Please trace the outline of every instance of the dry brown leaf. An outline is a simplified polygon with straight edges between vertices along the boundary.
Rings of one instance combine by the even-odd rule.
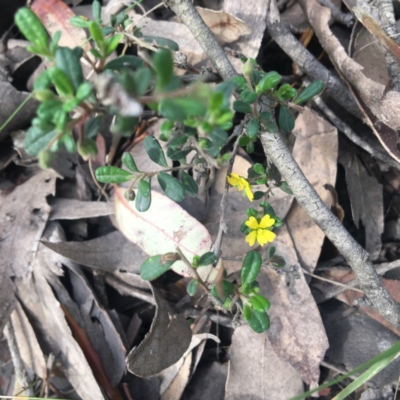
[[[2,291],[2,297],[6,291],[9,296],[13,296],[9,276],[20,278],[28,278],[31,274],[40,239],[44,230],[50,211],[50,207],[47,203],[46,198],[50,194],[54,195],[55,190],[56,174],[50,170],[39,172],[30,179],[16,188],[6,198],[2,199],[0,206],[0,249],[1,256],[0,263],[0,287]],[[0,306],[0,329],[1,331],[12,309],[12,297],[2,298],[4,303]],[[8,303],[8,307],[4,306]]]
[[[330,207],[332,203],[332,197],[330,192],[324,188],[325,183],[335,187],[337,168],[338,146],[338,140],[337,129],[315,112],[307,108],[297,117],[293,133],[297,137],[293,151],[293,156],[307,178],[324,202]],[[313,271],[318,260],[325,236],[322,231],[299,205],[295,201],[287,217],[286,222],[288,230],[291,236],[298,255],[301,266],[311,272]]]
[[[304,381],[311,386],[318,386],[319,372],[319,366],[329,345],[319,311],[307,283],[301,270],[298,271],[299,277],[289,271],[283,274],[268,268],[262,269],[259,276],[260,290],[269,300],[271,304],[271,308],[268,313],[271,321],[271,326],[267,333],[275,351],[281,359],[291,364],[299,373]],[[287,266],[294,266],[299,264],[290,235],[284,225],[280,230],[274,243],[278,254],[284,255]]]
[[[237,40],[242,36],[248,35],[252,33],[252,29],[248,25],[231,13],[222,11],[217,11],[200,7],[195,7],[206,24],[211,30],[217,39],[222,44],[228,44]]]
[[[291,365],[284,361],[276,354],[266,333],[260,334],[256,333],[247,325],[243,325],[235,330],[232,339],[232,343],[230,347],[230,356],[228,378],[226,384],[226,389],[225,400],[237,400],[241,399],[262,400],[286,400],[303,392],[304,388],[302,380],[299,374]]]
[[[142,377],[147,377],[155,375],[172,365],[179,360],[186,351],[191,342],[192,333],[186,319],[181,315],[177,314],[162,296],[158,290],[152,287],[153,294],[157,304],[156,313],[149,332],[139,346],[131,350],[126,359],[128,370],[133,374]]]
[[[108,272],[113,272],[119,270],[124,272],[139,273],[140,265],[147,257],[145,253],[141,251],[139,247],[130,242],[121,232],[116,231],[109,234],[92,240],[81,242],[57,242],[59,243],[41,242],[47,247],[59,254],[79,264],[102,270]]]
[[[89,218],[93,218],[101,216],[107,216],[114,213],[113,206],[111,203],[103,202],[98,202],[82,201],[71,199],[55,198],[50,200],[51,210],[49,220],[71,220]]]

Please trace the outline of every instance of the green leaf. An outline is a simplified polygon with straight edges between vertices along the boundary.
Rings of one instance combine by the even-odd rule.
[[[198,288],[198,280],[194,279],[193,279],[188,283],[187,288],[187,292],[190,296],[194,296],[197,292]]]
[[[219,128],[215,127],[214,127],[211,132],[208,133],[208,137],[218,146],[221,147],[225,145],[228,139],[228,134],[223,130]]]
[[[207,266],[216,262],[216,257],[214,253],[215,252],[208,252],[204,254],[200,257],[200,258],[197,265],[200,266]]]
[[[183,150],[179,148],[175,148],[170,146],[167,151],[167,157],[171,158],[170,159],[175,161],[186,160],[186,156],[192,151],[192,148],[187,149]]]
[[[253,118],[249,123],[247,127],[247,135],[252,139],[253,139],[257,138],[260,126],[260,122],[259,122],[258,118]]]
[[[260,175],[265,176],[266,174],[265,170],[262,164],[258,163],[257,163],[253,165],[252,168],[257,175]]]
[[[106,44],[104,36],[102,30],[100,26],[97,22],[93,21],[92,21],[89,26],[89,30],[93,39],[101,53],[99,58],[103,58],[106,48]]]
[[[174,99],[165,99],[160,102],[158,108],[159,113],[163,116],[169,119],[177,121],[184,121],[187,117],[191,117],[203,115],[206,111],[206,107],[203,101],[187,98],[186,99],[180,98],[176,98]]]
[[[173,40],[161,37],[153,36],[143,36],[141,39],[148,43],[155,44],[156,46],[168,49],[172,51],[179,51],[179,45],[174,41]]]
[[[161,49],[156,53],[154,54],[153,59],[153,65],[156,75],[156,91],[162,91],[169,83],[173,77],[173,61],[172,56],[170,51],[165,49]]]
[[[136,197],[135,205],[136,209],[140,212],[144,212],[148,210],[150,208],[151,202],[151,184],[150,182],[151,178],[146,178],[146,181],[145,179],[141,179],[139,183],[139,185]]]
[[[276,248],[275,246],[271,246],[269,250],[269,256],[271,259],[274,255],[275,254]]]
[[[117,47],[123,38],[123,34],[116,34],[106,39],[106,50],[105,52],[106,56],[109,56]]]
[[[168,174],[164,172],[159,172],[157,176],[158,181],[165,194],[173,200],[177,202],[182,201],[185,197],[185,191],[181,183],[175,178]]]
[[[248,322],[249,326],[257,333],[261,333],[269,329],[270,325],[270,321],[268,315],[264,312],[257,311],[253,309],[250,305],[246,304],[244,307],[243,314],[244,319]]]
[[[39,166],[44,169],[50,168],[53,157],[52,152],[48,150],[43,150],[45,151],[41,151],[38,155]]]
[[[31,155],[36,155],[48,145],[54,138],[57,134],[57,130],[48,131],[44,131],[38,127],[32,126],[28,131],[26,137],[24,141],[24,147],[27,153]]]
[[[59,47],[56,52],[55,57],[55,65],[66,74],[76,90],[77,90],[84,80],[81,66],[80,61],[75,52],[73,52],[70,48],[64,47]]]
[[[257,85],[256,88],[256,93],[259,94],[265,93],[265,92],[274,88],[278,85],[281,79],[281,75],[274,71],[271,71],[264,76]]]
[[[308,85],[305,89],[301,91],[301,92],[295,100],[294,103],[296,104],[300,104],[305,102],[311,99],[321,93],[324,88],[324,83],[321,81],[317,80]]]
[[[247,82],[245,78],[241,76],[235,76],[231,81],[235,84],[236,90],[239,93],[243,91],[244,90],[248,90],[248,86]]]
[[[104,166],[96,169],[95,176],[96,174],[96,178],[99,182],[106,183],[121,183],[126,182],[131,180],[135,177],[129,172],[120,168],[112,166]]]
[[[222,287],[223,295],[222,299],[215,284],[212,285],[211,292],[213,296],[219,299],[224,302],[228,296],[232,295],[233,294],[235,289],[234,284],[226,280],[222,280]]]
[[[294,118],[292,114],[286,105],[281,105],[279,115],[279,124],[281,129],[285,132],[290,132],[293,130],[295,123]]]
[[[95,57],[99,59],[103,59],[103,55],[97,50],[98,49],[92,48],[90,51],[91,54],[95,56]]]
[[[279,188],[284,192],[289,194],[293,194],[293,193],[286,181],[281,181],[279,185]]]
[[[84,82],[78,87],[76,94],[76,99],[80,102],[85,101],[92,93],[92,84],[88,81]]]
[[[277,228],[281,227],[283,224],[282,220],[277,216],[276,215],[273,217],[275,220],[275,222],[274,227]]]
[[[42,23],[35,13],[31,9],[26,7],[21,7],[16,13],[14,19],[16,24],[21,32],[25,37],[28,41],[35,45],[41,54],[47,55],[51,55],[49,48],[49,41],[47,32]]]
[[[115,32],[117,30],[113,27],[107,26],[101,28],[104,38],[105,37]]]
[[[269,120],[273,118],[272,114],[269,112],[261,112],[260,115],[259,115],[262,120]]]
[[[277,133],[279,132],[279,128],[275,121],[273,120],[263,120],[263,124],[265,127],[267,131],[267,132],[272,133]]]
[[[141,96],[145,94],[147,91],[150,85],[152,77],[152,74],[149,68],[141,68],[136,71],[134,75],[135,89],[135,93],[137,96]]]
[[[101,116],[97,116],[88,120],[85,124],[84,129],[84,136],[89,138],[94,139],[96,138],[99,132],[101,120],[102,118]]]
[[[241,276],[242,284],[250,284],[255,281],[260,271],[262,263],[262,259],[260,254],[255,251],[251,251],[247,253],[242,266],[241,272]]]
[[[170,139],[172,131],[174,127],[174,121],[169,120],[162,122],[160,129],[160,140],[164,141],[168,141]]]
[[[157,139],[153,136],[148,136],[143,140],[145,150],[151,160],[156,163],[168,169],[168,165],[163,151]]]
[[[224,101],[224,97],[223,93],[219,92],[214,92],[211,96],[209,102],[209,107],[208,107],[210,112],[219,112],[222,106]]]
[[[140,275],[143,280],[150,281],[155,280],[169,270],[176,260],[177,261],[179,259],[179,255],[175,253],[169,253],[164,255],[158,255],[151,257],[144,261],[140,267]]]
[[[191,196],[192,197],[196,197],[198,193],[198,186],[196,182],[189,174],[182,170],[181,175],[181,181],[187,195]]]
[[[253,307],[255,311],[266,312],[270,307],[270,302],[266,298],[261,295],[254,295],[249,298],[249,300]]]
[[[245,113],[252,113],[252,107],[248,104],[240,100],[236,100],[238,101],[234,101],[233,106],[234,110],[238,112]]]
[[[71,153],[77,152],[76,151],[76,144],[74,139],[70,133],[65,133],[67,134],[62,135],[59,141],[64,144],[65,148]]]
[[[246,146],[246,151],[250,154],[254,152],[254,144],[251,140]]]
[[[49,77],[48,70],[46,70],[39,74],[39,75],[35,80],[33,85],[34,91],[46,89],[50,88],[51,84],[50,75]]]
[[[92,13],[93,17],[97,23],[98,22],[100,25],[101,21],[101,5],[99,1],[98,0],[94,0],[92,4]]]
[[[119,71],[125,68],[131,69],[135,70],[143,66],[143,61],[139,57],[131,55],[125,55],[116,58],[108,62],[104,67],[104,69],[113,70]]]
[[[91,139],[88,138],[84,138],[80,141],[78,141],[78,153],[86,160],[92,157],[97,155],[98,151],[97,145],[95,141]]]
[[[264,211],[264,215],[267,214],[271,216],[271,217],[275,219],[276,218],[276,214],[275,211],[272,206],[267,202],[265,201],[260,203],[260,207],[263,207]]]
[[[118,134],[125,137],[129,137],[133,134],[134,129],[138,122],[138,118],[134,116],[123,116],[117,115],[114,119],[111,126],[110,131],[114,134]]]
[[[254,200],[259,200],[264,197],[265,193],[261,191],[257,191],[253,193],[254,197]]]
[[[244,90],[240,95],[240,99],[246,103],[251,104],[255,102],[258,96],[256,95],[258,94],[249,90]]]
[[[283,268],[286,264],[286,263],[285,259],[281,256],[276,255],[271,258],[270,259],[269,261],[271,265],[277,268]]]
[[[292,88],[289,84],[285,83],[286,84],[281,85],[279,89],[275,92],[275,96],[276,96],[278,100],[282,101],[283,100],[287,100],[291,99],[295,96],[297,92],[296,89]]]
[[[139,171],[133,158],[132,154],[128,152],[124,152],[122,156],[121,160],[124,166],[128,168],[130,170],[134,172],[139,172]]]
[[[239,146],[243,146],[243,147],[247,145],[251,140],[249,137],[244,135],[245,136],[240,137],[239,142]]]
[[[47,70],[49,78],[55,87],[57,92],[62,96],[72,96],[74,93],[74,88],[69,78],[63,71],[56,67],[52,67]]]
[[[56,31],[53,36],[50,45],[50,50],[52,54],[55,54],[56,50],[57,50],[59,41],[61,37],[61,31]]]
[[[55,112],[63,107],[63,103],[57,100],[49,100],[44,102],[39,106],[37,110],[37,114],[40,119],[48,121],[52,121],[54,117]]]
[[[69,23],[73,26],[80,28],[89,28],[90,24],[91,21],[88,20],[81,16],[74,16],[69,19]]]

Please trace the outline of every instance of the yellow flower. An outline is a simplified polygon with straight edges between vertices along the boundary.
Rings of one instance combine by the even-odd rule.
[[[227,177],[228,183],[232,186],[236,187],[239,190],[244,192],[250,201],[253,201],[254,197],[254,196],[251,190],[251,186],[249,182],[244,178],[234,173],[231,173],[231,175]]]
[[[271,218],[269,214],[266,214],[259,223],[256,218],[252,215],[244,224],[249,227],[251,231],[246,237],[246,242],[251,246],[255,245],[256,240],[262,247],[269,242],[271,242],[275,239],[276,235],[275,233],[268,229],[275,224],[275,219]]]

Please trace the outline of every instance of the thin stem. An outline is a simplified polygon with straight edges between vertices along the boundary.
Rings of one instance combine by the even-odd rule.
[[[95,176],[92,164],[92,159],[90,158],[89,157],[88,164],[91,176],[95,184],[107,201],[109,201],[109,197],[97,180]]]
[[[31,94],[27,96],[25,100],[21,102],[21,103],[14,111],[9,117],[3,124],[0,128],[0,132],[2,132],[5,128],[16,115],[25,105],[33,96],[35,94],[32,92]]]
[[[189,169],[197,165],[195,164],[186,164],[188,165],[183,165],[176,167],[174,167],[160,171],[151,172],[145,173],[143,173],[144,176],[148,176],[151,177],[158,174],[160,172],[170,172],[174,171],[183,170]]]

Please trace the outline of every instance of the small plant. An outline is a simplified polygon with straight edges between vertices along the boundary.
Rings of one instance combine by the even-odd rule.
[[[200,178],[231,156],[222,152],[229,139],[228,131],[233,127],[234,111],[250,114],[246,135],[239,137],[239,145],[244,146],[249,153],[253,151],[261,126],[271,132],[280,131],[273,114],[257,112],[257,100],[264,95],[270,96],[280,105],[279,124],[281,131],[293,130],[294,120],[288,107],[290,103],[301,104],[319,93],[323,88],[322,82],[314,82],[297,95],[296,90],[287,84],[280,85],[281,77],[278,72],[262,72],[252,58],[244,63],[244,75],[212,87],[200,81],[189,86],[183,85],[181,78],[175,75],[173,60],[170,50],[179,50],[175,42],[162,38],[144,36],[128,19],[126,10],[112,16],[109,25],[102,24],[99,1],[93,1],[93,20],[77,17],[71,19],[71,24],[89,30],[93,46],[88,54],[80,46],[73,49],[59,46],[60,32],[50,40],[40,20],[29,8],[22,8],[16,13],[15,21],[20,30],[31,43],[29,50],[49,61],[51,66],[38,76],[34,84],[34,95],[41,103],[26,137],[25,148],[29,154],[37,156],[41,165],[48,168],[54,153],[64,146],[70,152],[77,151],[84,160],[91,160],[97,153],[96,139],[102,119],[112,115],[111,133],[128,137],[132,135],[146,107],[155,115],[166,119],[161,126],[159,140],[152,136],[144,138],[144,148],[150,160],[164,168],[160,172],[139,171],[131,154],[124,153],[121,160],[124,168],[105,166],[97,168],[95,175],[98,182],[115,184],[130,182],[125,194],[126,201],[134,201],[138,211],[145,212],[151,208],[151,183],[155,176],[166,195],[178,203],[187,195],[195,197],[199,191],[195,176]],[[199,286],[208,292],[216,305],[230,311],[239,311],[255,332],[262,332],[269,328],[268,310],[271,304],[259,291],[257,277],[263,263],[260,254],[253,250],[248,252],[243,262],[240,282],[233,283],[226,279],[222,267],[214,282],[203,282],[197,272],[199,268],[218,264],[213,251],[196,257],[190,262],[178,252],[149,257],[141,267],[141,277],[146,280],[154,280],[167,271],[178,260],[183,260],[193,272],[193,278],[186,289],[191,296],[195,295]],[[230,185],[239,189],[251,201],[261,200],[259,210],[250,207],[240,230],[251,247],[256,243],[262,246],[273,241],[275,237],[274,229],[283,225],[267,200],[276,186],[290,194],[290,189],[270,167],[266,169],[260,164],[255,164],[248,171],[247,178],[232,174],[227,178]],[[154,53],[145,60],[133,55],[125,55],[126,48],[133,45],[145,48]],[[284,266],[284,258],[275,255],[275,248],[271,246],[268,259],[264,263],[278,268]],[[82,59],[90,68],[90,79],[83,76]],[[110,56],[120,45],[124,47],[121,55],[111,60]],[[266,191],[252,191],[252,184],[267,185]],[[231,110],[229,99],[234,92],[238,97]],[[165,152],[159,141],[166,142]]]

